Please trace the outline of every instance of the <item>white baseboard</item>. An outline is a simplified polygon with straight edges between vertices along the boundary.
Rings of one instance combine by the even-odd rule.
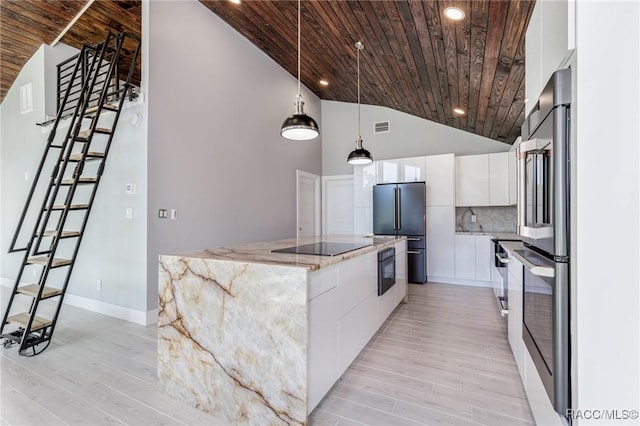
[[[428,279],[429,282],[441,283],[446,284],[461,285],[477,287],[493,288],[494,284],[489,281],[481,281],[461,279],[452,278],[434,277],[429,276]]]
[[[158,311],[156,309],[148,311],[141,311],[116,305],[68,293],[64,297],[64,304],[76,307],[90,311],[142,325],[148,325],[157,322]],[[0,285],[4,287],[13,288],[14,281],[3,277],[0,277]]]

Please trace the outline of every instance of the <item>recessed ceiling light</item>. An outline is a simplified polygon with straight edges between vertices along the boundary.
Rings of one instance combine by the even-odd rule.
[[[228,0],[235,4],[240,4],[241,2],[241,0]]]
[[[329,85],[328,81],[327,81],[323,79],[319,81],[319,84],[323,86],[327,86]]]
[[[461,108],[455,107],[457,108],[453,108],[453,112],[456,114],[460,115],[464,115],[465,113],[465,111]]]
[[[464,11],[462,9],[455,7],[447,7],[444,11],[445,16],[452,20],[458,21],[464,19],[465,15]]]

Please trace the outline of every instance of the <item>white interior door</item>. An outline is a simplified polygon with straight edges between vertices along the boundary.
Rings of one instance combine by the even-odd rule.
[[[320,235],[320,176],[297,170],[297,238],[310,237]]]
[[[340,175],[334,176],[323,177],[322,197],[323,201],[322,224],[322,231],[323,235],[354,234],[354,179],[353,175]]]

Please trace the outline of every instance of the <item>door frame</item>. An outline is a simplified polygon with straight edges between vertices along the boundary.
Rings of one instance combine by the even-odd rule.
[[[314,236],[321,236],[321,177],[317,175],[297,169],[296,172],[296,238],[299,239],[300,229],[300,182],[302,177],[304,177],[313,180],[314,184]]]

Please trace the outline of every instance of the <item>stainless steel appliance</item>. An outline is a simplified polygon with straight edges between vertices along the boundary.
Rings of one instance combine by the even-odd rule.
[[[413,183],[381,184],[373,186],[373,231],[375,235],[390,235],[407,236],[407,251],[408,281],[412,283],[423,283],[427,282],[426,265],[426,209],[425,194],[426,186],[424,182],[411,182]]]
[[[271,252],[278,253],[304,254],[326,256],[333,256],[366,247],[371,245],[371,243],[352,243],[330,242],[318,242],[314,243],[272,250]]]
[[[519,197],[518,231],[526,248],[520,253],[524,260],[525,270],[523,284],[523,338],[555,410],[565,417],[570,404],[570,387],[569,268],[569,221],[570,133],[571,72],[567,69],[555,72],[544,89],[535,108],[526,119],[522,127],[523,142],[518,147],[520,193]]]
[[[378,296],[382,295],[392,287],[396,283],[395,264],[395,248],[391,248],[385,249],[378,252]]]
[[[494,248],[494,265],[501,277],[500,282],[494,283],[494,293],[498,302],[501,316],[505,316],[509,313],[508,308],[508,270],[507,266],[509,262],[507,251],[501,246],[500,241],[518,241],[520,240],[507,239],[503,240],[499,239],[492,239]]]

